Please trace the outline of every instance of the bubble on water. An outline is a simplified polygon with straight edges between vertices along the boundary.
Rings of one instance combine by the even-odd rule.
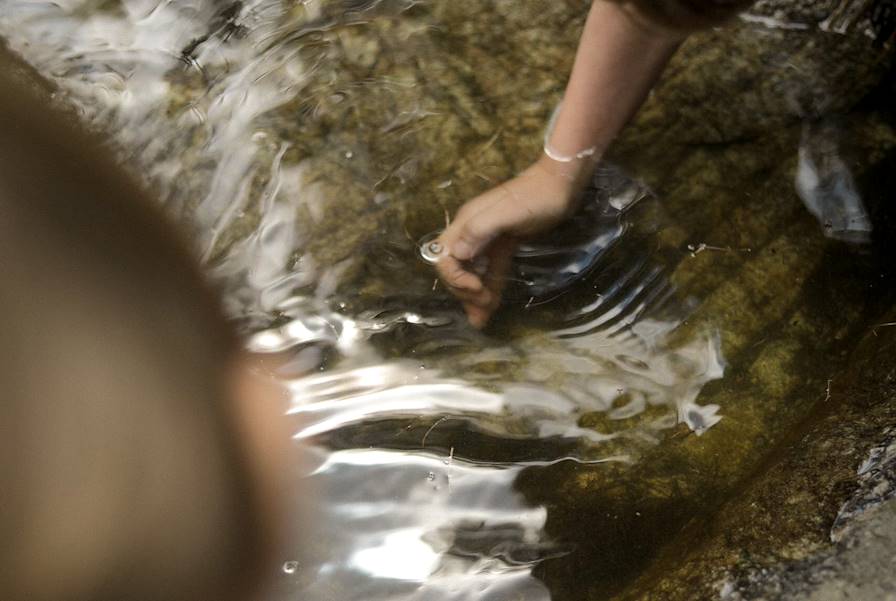
[[[436,474],[433,472],[429,472],[427,475],[427,480],[432,481],[434,481],[436,477]]]

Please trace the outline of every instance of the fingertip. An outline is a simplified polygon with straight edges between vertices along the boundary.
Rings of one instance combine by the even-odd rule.
[[[468,320],[471,326],[477,330],[483,330],[487,324],[487,320],[485,317],[478,315],[474,316],[469,316]]]
[[[488,323],[490,316],[490,312],[480,307],[473,305],[466,305],[465,309],[470,325],[476,329],[482,330]]]

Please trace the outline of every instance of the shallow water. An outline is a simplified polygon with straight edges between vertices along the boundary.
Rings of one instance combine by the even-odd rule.
[[[461,201],[513,172],[535,155],[541,127],[558,96],[586,4],[550,3],[535,29],[520,26],[534,7],[377,0],[340,2],[257,0],[225,5],[204,0],[58,1],[53,3],[12,1],[0,8],[0,36],[54,83],[88,123],[110,133],[124,161],[148,179],[174,216],[193,227],[198,251],[253,352],[274,356],[291,395],[296,440],[312,451],[314,465],[294,477],[317,495],[313,533],[298,532],[295,553],[281,559],[273,599],[575,599],[610,594],[634,577],[685,522],[709,513],[790,426],[809,413],[827,372],[801,364],[855,338],[860,317],[873,311],[851,288],[880,272],[873,252],[855,264],[852,251],[828,238],[868,242],[873,229],[849,166],[839,158],[838,130],[812,125],[788,149],[799,161],[797,176],[767,175],[772,167],[731,166],[695,151],[680,158],[685,175],[689,159],[748,182],[737,194],[778,194],[745,218],[724,190],[705,214],[684,215],[682,194],[658,197],[634,176],[610,164],[600,169],[578,215],[554,235],[521,248],[502,314],[485,334],[471,330],[417,252],[418,240],[438,229]],[[823,305],[831,284],[845,289],[829,295],[843,307],[835,316]],[[513,70],[520,48],[539,48],[526,65]],[[477,68],[501,73],[491,90],[476,73]],[[466,10],[484,20],[480,28],[458,17]],[[770,162],[785,139],[768,142]],[[794,187],[822,225],[799,205]]]

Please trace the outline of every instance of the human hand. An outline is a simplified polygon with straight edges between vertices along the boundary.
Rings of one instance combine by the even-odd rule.
[[[471,325],[477,328],[484,327],[500,303],[514,253],[521,239],[550,229],[571,212],[578,192],[590,174],[591,160],[577,160],[573,162],[562,162],[544,156],[516,177],[474,198],[463,205],[448,228],[441,235],[439,241],[443,249],[436,266],[440,278],[460,301]]]

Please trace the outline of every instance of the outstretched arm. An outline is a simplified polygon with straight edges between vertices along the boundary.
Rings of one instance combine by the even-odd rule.
[[[443,255],[437,264],[439,275],[461,302],[472,325],[482,328],[498,306],[517,239],[546,230],[561,220],[573,209],[576,196],[592,174],[593,168],[613,139],[637,110],[684,36],[650,25],[625,5],[605,0],[595,0],[587,19],[563,101],[552,131],[546,136],[544,155],[518,176],[467,202],[441,237]],[[485,274],[472,270],[471,263],[481,257],[488,258]]]

